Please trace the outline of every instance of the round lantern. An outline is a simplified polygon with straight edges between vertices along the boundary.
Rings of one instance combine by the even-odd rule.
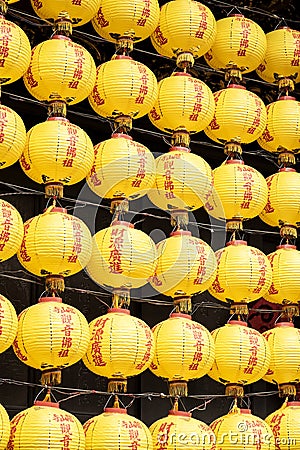
[[[250,143],[256,140],[263,132],[265,128],[267,119],[267,115],[265,106],[262,100],[255,94],[247,90],[244,86],[232,84],[225,89],[218,91],[214,93],[215,105],[215,113],[213,118],[206,129],[204,130],[208,137],[216,142],[223,143],[231,140],[235,140],[242,143]]]
[[[36,125],[28,132],[27,137],[26,145],[20,159],[21,166],[26,175],[36,182],[45,184],[46,195],[55,195],[61,197],[64,185],[71,185],[80,181],[85,177],[92,166],[94,158],[93,144],[87,134],[79,126],[70,123],[68,119],[61,117],[50,117],[47,121]]]
[[[189,74],[184,72],[175,72],[174,74],[161,80],[158,84],[158,96],[149,114],[149,118],[153,125],[163,131],[170,133],[179,128],[183,128],[190,133],[196,133],[207,127],[213,118],[215,106],[213,94],[208,86],[200,80],[193,77]],[[170,2],[176,4],[181,4],[182,0],[177,0]],[[197,3],[193,1],[189,3]]]
[[[95,157],[92,168],[87,178],[87,182],[92,191],[101,197],[110,198],[118,198],[135,199],[146,194],[153,185],[155,180],[155,161],[153,156],[149,149],[143,145],[135,141],[128,135],[114,133],[111,138],[96,145],[94,149]]]
[[[217,21],[216,26],[217,31],[216,38],[210,50],[206,53],[205,58],[206,62],[212,67],[219,70],[224,70],[232,68],[236,68],[241,72],[248,73],[256,69],[263,60],[266,50],[266,37],[264,32],[260,26],[253,21],[240,14],[236,14]]]
[[[146,323],[139,319],[130,315],[129,310],[118,308],[111,308],[108,313],[93,320],[90,324],[90,342],[83,361],[87,368],[98,375],[109,378],[108,389],[111,392],[117,392],[126,391],[127,387],[127,378],[138,375],[148,368],[153,358],[154,346],[153,336],[151,330]]]
[[[82,313],[72,306],[62,303],[62,299],[58,297],[43,297],[39,299],[39,303],[29,307],[22,311],[18,318],[18,328],[17,335],[13,344],[13,348],[16,355],[23,363],[42,371],[42,383],[47,385],[60,383],[61,379],[61,369],[68,367],[77,362],[82,358],[86,351],[89,341],[89,328],[86,320]]]
[[[95,83],[96,71],[96,67],[93,59],[89,52],[82,46],[71,41],[71,39],[65,36],[55,34],[52,39],[43,42],[37,45],[32,51],[30,66],[24,76],[24,82],[26,87],[32,96],[41,101],[45,101],[62,100],[69,104],[75,104],[85,99],[91,92]]]
[[[193,418],[189,412],[173,409],[169,411],[168,416],[160,419],[153,423],[150,427],[150,431],[152,435],[153,443],[153,449],[156,450],[163,448],[167,450],[172,450],[183,447],[187,450],[211,450],[215,447],[213,445],[216,441],[215,436],[210,427],[201,421]]]
[[[70,413],[59,408],[59,403],[40,401],[36,401],[32,407],[22,411],[11,419],[11,431],[8,446],[8,448],[17,450],[25,450],[31,448],[37,448],[40,450],[47,450],[50,448],[53,450],[60,450],[64,447],[69,450],[85,450],[85,440],[83,428],[78,419]]]
[[[56,20],[59,18],[59,14],[63,11],[67,11],[70,18],[72,20],[73,26],[80,26],[85,24],[93,18],[97,12],[99,6],[100,0],[43,0],[39,1],[35,0],[31,0],[32,7],[37,15],[41,18],[47,21]]]
[[[92,242],[89,230],[85,224],[78,218],[67,214],[66,209],[51,206],[43,213],[28,220],[24,225],[24,237],[18,255],[19,261],[26,270],[36,275],[46,277],[46,286],[53,290],[63,290],[64,286],[63,277],[69,276],[75,274],[84,268],[88,262],[90,258],[92,250]]]
[[[257,450],[258,448],[261,450],[275,450],[275,440],[271,429],[267,423],[259,417],[252,414],[250,409],[241,409],[234,407],[229,413],[217,419],[210,425],[216,436],[216,450],[232,450],[232,448],[239,450]]]
[[[2,199],[0,199],[0,263],[10,258],[16,254],[21,245],[24,233],[23,228],[23,222],[21,217],[19,213],[14,206]]]
[[[155,49],[161,54],[170,58],[179,56],[178,62],[186,60],[186,54],[190,55],[189,61],[204,55],[211,47],[216,37],[216,22],[212,13],[208,7],[196,1],[190,0],[177,0],[175,1],[170,1],[161,7],[159,23],[151,37],[151,41]]]
[[[6,450],[9,439],[10,433],[10,420],[8,415],[4,407],[0,404],[0,427],[1,431],[0,440],[0,450]]]
[[[199,323],[192,321],[190,315],[179,313],[172,313],[168,319],[156,325],[153,329],[155,344],[155,348],[153,360],[150,366],[150,370],[157,376],[167,379],[169,383],[169,391],[171,396],[187,395],[187,381],[200,378],[207,374],[212,367],[215,355],[213,339],[207,329]]]
[[[157,0],[149,0],[146,2],[143,0],[125,0],[120,1],[104,0],[100,0],[100,7],[92,22],[94,28],[97,33],[105,39],[114,43],[119,37],[130,36],[135,42],[144,40],[154,31],[158,24],[160,11],[159,10],[159,4]]]
[[[110,227],[101,230],[94,235],[92,255],[87,266],[87,271],[92,280],[101,285],[117,288],[123,287],[130,288],[137,288],[143,286],[154,273],[157,262],[157,254],[155,245],[152,239],[146,234],[140,230],[135,229],[131,223],[122,221],[114,221]]]
[[[269,344],[271,352],[271,361],[269,369],[263,379],[271,383],[278,383],[279,395],[284,397],[290,395],[296,395],[295,383],[299,383],[300,377],[300,368],[299,364],[300,352],[300,330],[294,327],[293,323],[289,322],[280,322],[272,329],[263,333]]]
[[[272,271],[270,263],[268,259],[264,253],[258,249],[247,245],[247,241],[233,240],[227,243],[226,247],[221,249],[216,252],[217,263],[218,261],[216,276],[209,289],[210,294],[219,300],[226,302],[231,301],[235,302],[232,306],[234,312],[241,314],[247,313],[247,303],[251,302],[260,298],[266,293],[270,287],[272,278]]]
[[[291,401],[289,402],[284,402],[281,408],[270,414],[265,420],[270,427],[274,435],[276,445],[279,445],[280,450],[289,450],[296,447],[300,439],[300,401]]]
[[[2,169],[12,165],[18,160],[25,146],[26,138],[26,130],[23,121],[19,115],[13,110],[6,106],[0,104],[0,169]]]
[[[10,347],[14,340],[17,332],[17,328],[18,324],[17,315],[13,305],[9,300],[2,295],[0,295],[0,327],[1,331],[0,338],[0,354],[6,350]],[[1,413],[1,404],[0,406],[0,415]],[[0,444],[1,440],[0,438]],[[0,445],[1,449],[1,444]]]
[[[212,368],[208,375],[215,380],[226,385],[226,395],[233,396],[244,396],[243,386],[249,384],[256,382],[264,376],[269,368],[271,357],[269,346],[264,336],[254,329],[248,328],[247,323],[240,321],[229,321],[225,326],[215,329],[212,333],[215,346],[215,360]]]

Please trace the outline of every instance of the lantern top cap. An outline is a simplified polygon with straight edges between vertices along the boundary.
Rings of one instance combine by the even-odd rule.
[[[280,322],[276,324],[275,327],[275,328],[282,327],[290,327],[294,328],[294,324],[291,322]]]
[[[168,414],[173,416],[190,417],[192,416],[192,414],[188,412],[184,411],[169,410],[169,413]]]
[[[119,225],[121,226],[125,226],[130,228],[134,228],[134,224],[131,223],[126,221],[121,221],[117,220],[112,222],[111,226]]]
[[[241,240],[232,240],[228,242],[227,241],[226,246],[234,245],[232,246],[237,246],[242,245],[247,246],[247,241]]]
[[[50,210],[48,211],[51,213],[56,212],[61,213],[68,214],[68,212],[66,208],[58,207],[54,206],[56,207],[54,207]],[[43,212],[45,213],[49,208],[45,208]]]
[[[249,409],[240,409],[240,413],[243,414],[251,414],[251,410]]]
[[[248,327],[248,326],[247,322],[238,320],[230,320],[226,323],[232,325],[238,325]]]
[[[291,249],[295,250],[297,249],[296,245],[288,244],[284,244],[277,246],[276,249]]]
[[[179,151],[189,153],[191,151],[188,147],[176,146],[172,146],[171,148],[170,146],[169,152],[175,151]]]
[[[104,411],[106,413],[113,413],[117,414],[115,413],[122,414],[127,414],[127,410],[123,408],[122,408],[108,407],[110,408],[105,408]]]
[[[59,408],[59,403],[55,402],[41,401],[35,401],[34,404],[34,406],[43,406],[50,407]]]
[[[278,172],[296,172],[296,169],[295,169],[291,167],[283,167],[279,169]]]
[[[239,159],[228,159],[225,163],[226,165],[229,164],[227,165],[232,164],[239,164],[244,165],[244,161]]]
[[[171,315],[170,313],[170,318],[183,318],[191,320],[192,318],[192,316],[188,314],[180,313],[172,313]]]
[[[58,121],[69,122],[69,120],[65,117],[53,116],[55,117],[51,117],[47,118],[46,122],[47,120],[47,122],[50,121]]]
[[[191,74],[190,74],[186,72],[175,72],[175,73],[171,75],[173,76],[182,76],[191,77]]]
[[[177,230],[173,232],[170,235],[171,237],[176,236],[182,236],[186,235],[187,236],[191,236],[191,232],[187,230]]]
[[[62,298],[58,297],[41,297],[40,299],[39,297],[38,303],[39,303],[53,302],[62,303]]]
[[[64,35],[56,34],[52,36],[50,40],[55,40],[53,39],[60,40],[65,40],[69,41],[73,40],[71,38]]]
[[[111,136],[112,139],[118,138],[122,138],[130,140],[134,140],[133,139],[131,136],[124,133],[113,133]]]
[[[288,403],[287,401],[287,406],[300,406],[300,401],[289,401]]]
[[[241,85],[235,84],[229,84],[226,89],[227,89],[231,88],[238,89],[246,90],[246,87]]]
[[[241,13],[234,13],[236,14],[232,13],[234,14],[229,14],[228,18],[229,17],[246,17]]]
[[[123,314],[130,315],[130,311],[126,309],[120,308],[109,308],[108,311],[108,313],[121,313]]]
[[[296,98],[293,96],[281,96],[277,101],[285,100],[289,100],[296,101]]]
[[[123,59],[129,60],[133,60],[133,58],[128,55],[115,55],[110,59],[113,60],[125,60]]]

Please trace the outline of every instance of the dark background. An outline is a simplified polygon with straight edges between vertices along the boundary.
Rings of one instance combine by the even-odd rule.
[[[265,32],[273,30],[276,26],[286,23],[279,18],[284,17],[288,25],[296,29],[300,24],[300,14],[298,1],[235,0],[232,4],[214,1],[205,2],[212,10],[217,20],[225,16],[235,7],[262,26]],[[24,221],[40,213],[46,205],[42,187],[26,177],[17,163],[0,171],[0,193],[20,211]],[[0,292],[12,301],[18,313],[36,302],[43,290],[43,281],[24,272],[14,256],[1,265],[0,280]],[[67,288],[62,300],[81,310],[89,321],[106,312],[106,307],[103,302],[110,304],[110,294],[92,282],[85,273],[81,273],[66,280]],[[75,186],[65,188],[65,197],[61,203],[87,222],[93,233],[109,225],[111,216],[105,207],[109,203],[100,200],[90,192],[83,182]],[[3,87],[2,102],[16,110],[24,120],[27,130],[47,118],[47,107],[32,99],[24,87],[23,80]],[[129,215],[129,219],[137,223],[136,227],[151,235],[156,242],[170,233],[171,227],[167,214],[152,207],[146,199],[130,204],[130,209],[138,213]],[[161,295],[150,299],[150,287],[135,293],[131,306],[131,312],[144,320],[151,326],[167,318],[172,309],[171,300]],[[26,32],[33,46],[48,38],[52,32],[51,28],[35,17],[28,0],[22,0],[10,6],[7,18],[18,23]],[[111,128],[108,122],[96,116],[89,105],[87,100],[68,109],[68,118],[87,132],[95,144],[110,137]],[[193,298],[198,309],[192,317],[211,330],[225,324],[229,317],[229,309],[205,293]],[[32,405],[40,389],[36,387],[3,383],[0,387],[0,401],[7,409],[11,416]],[[74,31],[73,39],[87,48],[92,54],[97,65],[111,58],[114,52],[114,45],[99,38],[90,24]],[[274,250],[280,239],[278,230],[272,229],[256,218],[245,224],[245,237],[250,245],[258,247],[267,254]],[[106,380],[91,374],[81,362],[63,371],[62,386],[80,389],[91,389],[106,391]],[[154,71],[159,80],[171,74],[175,68],[175,62],[156,55],[149,39],[137,45],[132,55],[135,59],[145,63]],[[30,383],[39,383],[39,373],[21,363],[10,349],[0,356],[1,377]],[[94,394],[82,396],[62,402],[62,407],[75,414],[82,421],[102,412],[108,397]],[[132,133],[133,138],[149,147],[156,155],[168,151],[168,146],[160,132],[152,126],[146,117],[134,122]],[[167,413],[170,406],[170,399],[136,399],[129,409],[129,413],[137,416],[149,424]],[[244,146],[244,163],[255,166],[265,177],[277,171],[276,159],[259,148],[258,143]],[[223,147],[211,143],[202,131],[192,137],[191,150],[204,157],[213,169],[224,161]],[[167,385],[147,370],[143,375],[129,380],[128,392],[133,393],[148,392],[167,393]],[[223,75],[210,69],[202,58],[196,61],[193,73],[207,83],[214,92],[225,86]],[[271,311],[273,306],[262,300],[254,303],[253,308],[261,307],[272,312],[261,314],[253,310],[250,315],[250,324],[261,331],[271,327],[278,314]],[[248,89],[258,94],[268,104],[277,98],[277,88],[258,79],[254,72],[246,77]],[[213,400],[205,411],[194,411],[194,417],[210,422],[228,411],[232,399],[219,398]],[[189,383],[189,394],[213,396],[224,393],[224,387],[205,376],[200,380]],[[263,417],[276,409],[281,403],[276,395],[268,397],[250,397],[253,413]],[[224,245],[224,228],[216,228],[213,233],[203,226],[191,225],[190,230],[208,242],[216,249]],[[245,388],[246,393],[273,391],[277,388],[262,381]],[[191,220],[203,224],[210,224],[210,219],[202,209],[195,212]],[[189,398],[182,400],[182,406],[188,410],[202,404],[202,400]],[[158,219],[138,214],[139,210],[166,218]],[[37,193],[26,192],[25,188],[41,191]],[[93,203],[82,208],[84,200]],[[131,398],[122,397],[126,406]],[[21,194],[13,185],[22,186]],[[299,99],[299,86],[295,93]],[[77,197],[82,203],[75,205]],[[56,394],[62,400],[63,395]]]

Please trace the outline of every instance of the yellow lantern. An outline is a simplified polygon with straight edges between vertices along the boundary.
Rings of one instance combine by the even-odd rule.
[[[37,448],[40,450],[60,450],[64,448],[72,450],[85,450],[85,440],[83,428],[78,419],[70,413],[59,408],[59,403],[44,401],[36,401],[32,407],[22,411],[11,419],[11,431],[7,449],[24,450],[31,448]]]
[[[152,239],[146,234],[140,230],[135,229],[132,223],[121,221],[114,221],[110,227],[101,230],[94,235],[93,240],[93,244],[92,255],[86,269],[89,276],[98,284],[115,288],[125,287],[128,288],[137,288],[145,285],[150,277],[153,276],[157,262],[157,254],[155,245]]]
[[[265,55],[267,45],[265,33],[260,26],[250,19],[246,18],[241,14],[236,14],[217,21],[216,26],[217,31],[216,38],[212,46],[205,56],[206,62],[212,67],[219,70],[224,70],[234,68],[238,69],[241,73],[248,73],[256,69],[262,61]]]
[[[69,276],[75,274],[84,268],[87,264],[90,258],[92,250],[92,242],[89,230],[85,224],[78,218],[74,216],[68,215],[66,209],[51,206],[43,213],[28,220],[24,225],[24,237],[18,255],[19,261],[24,268],[35,275],[46,277],[46,288],[60,291],[64,289],[64,284],[63,277]]]
[[[8,415],[4,407],[0,404],[0,427],[1,431],[0,442],[0,450],[6,450],[9,439],[10,433],[10,420]]]
[[[90,342],[83,361],[87,368],[98,375],[109,378],[108,387],[109,392],[117,392],[126,391],[127,387],[127,378],[138,375],[148,368],[152,360],[154,351],[154,341],[152,332],[146,323],[139,319],[130,315],[129,310],[118,308],[111,308],[108,313],[93,320],[90,324]]]
[[[82,180],[87,174],[91,168],[93,163],[94,155],[93,145],[88,135],[78,126],[69,122],[69,120],[63,117],[50,117],[47,121],[36,125],[28,132],[27,137],[26,145],[20,159],[21,166],[26,175],[38,183],[44,183],[45,187],[46,195],[55,195],[61,197],[64,185],[72,185]]]
[[[202,325],[191,320],[191,316],[186,314],[178,313],[172,313],[168,319],[156,325],[153,329],[155,344],[155,350],[153,360],[150,366],[150,370],[157,376],[168,380],[169,384],[169,391],[171,396],[187,395],[187,381],[200,378],[207,374],[213,365],[215,354],[213,338],[207,329]]]
[[[290,322],[279,322],[274,328],[263,333],[269,344],[271,352],[271,361],[269,369],[263,379],[269,383],[278,383],[279,395],[283,397],[296,394],[295,384],[300,382],[300,369],[299,365],[300,351],[300,330],[294,327],[294,324]]]
[[[16,254],[21,245],[24,233],[23,228],[23,222],[21,217],[19,213],[14,206],[2,199],[0,199],[0,263],[10,258]]]
[[[153,125],[163,131],[170,133],[179,128],[183,128],[190,133],[196,133],[207,127],[213,118],[215,106],[214,98],[210,89],[205,83],[185,72],[175,72],[174,74],[161,80],[158,84],[158,96],[149,114],[149,118]],[[169,3],[179,4],[184,3],[180,0],[175,0]],[[200,3],[192,1],[191,3]]]
[[[226,385],[226,395],[233,396],[244,396],[243,386],[253,383],[261,379],[266,373],[270,365],[271,355],[268,343],[264,336],[260,334],[257,330],[249,328],[246,322],[231,320],[224,326],[214,330],[212,334],[215,346],[215,360],[212,368],[208,375],[215,380]]]
[[[222,143],[234,140],[243,143],[250,143],[256,140],[263,132],[265,128],[267,119],[267,115],[265,106],[262,100],[255,94],[247,90],[243,85],[230,84],[227,88],[214,93],[215,105],[215,113],[213,118],[208,126],[204,131],[209,138],[217,142]]]
[[[44,41],[36,46],[32,51],[31,61],[28,69],[23,78],[26,87],[32,96],[41,101],[47,101],[62,100],[69,104],[75,104],[85,99],[91,92],[95,83],[96,73],[96,67],[93,59],[89,52],[82,46],[71,41],[71,39],[65,36],[55,34],[52,39]]]
[[[67,11],[69,16],[72,21],[74,27],[83,25],[90,21],[95,15],[99,6],[100,0],[31,0],[32,7],[37,15],[41,18],[47,21],[53,20],[57,20],[59,18],[59,14],[63,11]]]
[[[270,427],[273,433],[275,440],[276,445],[282,450],[289,450],[296,447],[300,439],[300,401],[285,401],[281,408],[270,414],[265,420]]]
[[[92,168],[87,178],[87,182],[92,191],[101,197],[110,198],[118,198],[135,199],[144,195],[150,190],[154,183],[155,179],[155,161],[153,156],[149,149],[143,145],[133,140],[129,135],[114,133],[111,138],[96,145],[94,149],[95,157]]]
[[[203,55],[211,48],[216,36],[216,21],[210,9],[199,2],[191,0],[177,0],[175,1],[170,1],[161,7],[160,18],[158,26],[155,30],[151,37],[151,42],[158,53],[171,58],[178,57],[177,63],[188,60],[193,63],[194,58],[197,58]]]
[[[17,335],[13,344],[13,348],[16,355],[23,363],[42,371],[42,384],[59,384],[61,380],[61,369],[71,366],[80,360],[86,352],[89,341],[89,329],[87,321],[81,312],[72,306],[62,303],[62,299],[58,297],[41,297],[38,304],[29,307],[22,311],[18,318],[18,328]]]
[[[0,168],[2,169],[12,165],[18,160],[25,146],[26,138],[26,130],[22,119],[15,111],[8,107],[0,104]]]
[[[235,406],[229,411],[229,413],[217,419],[211,423],[211,427],[216,436],[216,443],[215,450],[232,450],[233,447],[236,450],[257,450],[258,448],[261,450],[275,450],[275,440],[271,429],[267,423],[259,417],[252,414],[250,409],[240,409]]]
[[[13,305],[7,298],[0,294],[0,332],[1,330],[0,339],[0,353],[2,353],[10,347],[14,340],[17,332],[17,328],[18,324],[17,315]],[[0,406],[0,415],[1,413],[1,404]],[[1,443],[0,446],[1,449]]]
[[[264,253],[258,249],[247,245],[247,241],[235,240],[231,240],[225,247],[216,252],[216,256],[218,264],[215,278],[209,289],[210,294],[219,300],[226,302],[231,301],[235,302],[232,306],[234,312],[238,314],[243,314],[247,313],[247,303],[251,302],[258,299],[266,294],[271,285],[272,277],[272,271],[270,262]]]
[[[160,11],[159,10],[159,4],[157,0],[128,0],[124,1],[104,0],[100,0],[100,7],[92,22],[94,28],[97,33],[105,39],[114,43],[119,37],[127,36],[131,36],[135,42],[143,40],[150,36],[157,26],[158,24]]]

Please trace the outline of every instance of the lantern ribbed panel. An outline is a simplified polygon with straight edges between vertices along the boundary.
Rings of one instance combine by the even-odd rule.
[[[275,442],[277,443],[280,450],[289,450],[296,449],[297,445],[300,440],[300,401],[292,401],[290,402],[284,403],[282,407],[277,410],[266,417],[265,421],[270,427],[273,433],[275,438]]]
[[[224,248],[219,250],[215,253],[218,263],[216,275],[215,279],[209,289],[210,294],[219,300],[226,302],[230,300],[237,302],[247,303],[255,300],[263,296],[268,290],[271,284],[272,278],[272,271],[270,263],[266,255],[258,249],[247,245],[246,241],[232,241]]]
[[[0,19],[0,41],[3,48],[1,54],[0,81],[2,85],[11,83],[21,78],[28,68],[31,56],[31,49],[29,41],[24,31],[16,24],[7,20],[2,16]]]
[[[73,27],[84,25],[94,17],[99,7],[100,0],[82,0],[78,1],[70,0],[31,0],[32,7],[37,15],[41,18],[45,20],[50,21],[57,20],[60,12],[67,11],[73,23]]]
[[[227,414],[217,419],[211,423],[211,427],[216,436],[216,445],[215,450],[232,450],[233,448],[236,450],[257,450],[258,448],[261,450],[275,450],[275,440],[271,429],[267,423],[259,417],[252,415],[250,410],[234,408]]]
[[[153,125],[163,131],[171,133],[179,127],[184,127],[189,133],[195,133],[205,129],[213,118],[215,107],[214,97],[209,87],[203,82],[186,73],[180,72],[175,72],[172,76],[162,79],[158,84],[158,95],[153,107],[148,116]],[[171,3],[176,3],[181,0],[176,0]]]
[[[257,69],[257,74],[264,80],[271,83],[276,81],[275,74],[280,76],[287,77],[297,74],[296,82],[299,82],[300,70],[300,61],[299,48],[300,32],[286,27],[279,28],[266,34],[267,44],[267,49],[264,60]]]
[[[23,237],[24,232],[22,219],[19,213],[14,206],[2,199],[0,199],[0,263],[10,258],[15,254],[16,254],[21,245]]]
[[[137,375],[141,373],[148,368],[153,358],[154,348],[154,340],[152,332],[146,323],[139,319],[119,310],[119,312],[111,312],[95,319],[90,324],[90,342],[86,353],[82,359],[87,368],[98,375],[110,378],[125,378]]]
[[[263,176],[255,169],[244,164],[239,160],[229,160],[213,170],[213,174],[214,186],[212,192],[205,205],[207,212],[212,216],[219,219],[231,219],[235,217],[243,219],[249,219],[259,215],[267,203],[268,193],[267,183]]]
[[[163,444],[165,450],[181,450],[185,449],[198,450],[212,450],[215,440],[215,436],[210,427],[203,422],[192,417],[189,413],[178,411],[170,411],[168,416],[160,419],[155,422],[150,426],[150,430],[153,440],[153,450],[159,450]]]
[[[99,284],[118,288],[124,286],[131,288],[137,288],[142,286],[147,283],[149,277],[153,276],[157,263],[157,254],[155,245],[152,239],[146,234],[140,230],[135,229],[130,226],[128,222],[117,222],[111,226],[101,230],[94,235],[92,255],[86,269],[93,281]]]
[[[32,51],[31,61],[28,69],[23,78],[26,87],[32,96],[41,101],[63,100],[70,104],[75,104],[85,99],[91,92],[95,83],[96,73],[96,67],[93,59],[89,52],[82,46],[73,42],[68,38],[60,36],[59,37],[48,40],[37,45]]]
[[[54,120],[49,119],[45,122],[37,124],[28,132],[25,149],[20,159],[21,167],[28,177],[39,183],[58,182],[69,185],[74,184],[80,181],[85,177],[92,166],[94,158],[94,152],[93,145],[89,137],[81,128],[74,124],[63,118],[55,118]]]
[[[216,26],[217,31],[216,38],[211,48],[205,56],[205,60],[211,67],[219,69],[226,69],[227,66],[236,65],[244,73],[248,73],[256,69],[262,61],[266,52],[267,43],[265,34],[261,27],[250,19],[240,15],[234,15],[217,21]]]
[[[45,276],[51,274],[66,276],[72,275],[78,272],[84,268],[90,259],[92,248],[92,242],[89,230],[85,224],[78,218],[59,211],[51,211],[50,207],[46,212],[30,219],[24,224],[24,237],[18,255],[19,261],[25,269],[34,274],[40,276]]]
[[[264,149],[271,152],[278,152],[281,147],[290,151],[295,151],[296,154],[299,150],[300,134],[300,102],[296,101],[293,97],[282,97],[277,101],[267,105],[267,121],[265,130],[258,140],[259,145]]]
[[[13,342],[15,338],[17,332],[17,328],[18,324],[17,315],[13,305],[7,298],[0,294],[0,318],[1,316],[0,323],[1,328],[0,341],[0,353],[1,353],[8,349]],[[1,444],[1,437],[0,442]]]
[[[211,48],[216,36],[216,21],[210,9],[199,2],[191,0],[178,0],[174,1],[170,1],[161,7],[160,18],[158,26],[151,37],[151,41],[157,52],[165,56],[172,58],[179,52],[183,51],[192,53],[195,58],[199,57],[205,54]]]
[[[204,131],[209,138],[220,143],[234,139],[240,139],[242,143],[250,143],[256,140],[263,132],[265,128],[267,119],[267,115],[265,106],[263,102],[257,95],[252,92],[248,91],[243,87],[239,85],[229,85],[229,87],[214,93],[215,105],[215,113],[213,118],[208,126]]]
[[[2,169],[12,165],[18,160],[25,146],[26,138],[26,130],[23,121],[19,115],[13,110],[6,106],[0,104],[0,169]]]
[[[85,450],[85,438],[83,428],[78,419],[73,415],[56,407],[44,406],[39,406],[38,404],[22,411],[11,420],[11,431],[8,448],[14,450],[47,450],[51,448],[51,450],[61,450],[66,442],[69,450]]]
[[[173,147],[169,152],[156,158],[156,174],[155,183],[152,189],[148,192],[148,196],[152,203],[163,210],[194,210],[203,206],[210,197],[213,189],[213,180],[211,167],[204,159],[179,147]]]
[[[114,118],[120,115],[125,115],[134,118],[138,118],[148,113],[152,107],[157,97],[157,81],[155,75],[148,67],[141,63],[136,61],[129,57],[117,56],[116,59],[103,63],[97,68],[96,81],[89,99],[90,104],[97,114],[104,117]]]
[[[9,439],[10,433],[10,420],[8,415],[4,407],[0,404],[0,450],[6,450]]]
[[[92,22],[94,28],[97,33],[108,41],[115,42],[117,36],[123,36],[128,33],[134,33],[133,36],[135,42],[144,40],[154,31],[158,24],[160,14],[158,0],[148,0],[146,3],[145,0],[100,0],[100,7]]]
[[[279,323],[272,329],[263,333],[269,344],[271,352],[271,360],[269,370],[263,378],[265,381],[273,383],[282,384],[294,382],[298,383],[300,378],[300,368],[299,364],[300,356],[300,330],[294,327],[293,323],[287,322],[289,323]]]
[[[256,382],[265,375],[270,365],[271,355],[269,346],[264,336],[254,329],[248,328],[246,322],[230,323],[213,331],[212,336],[214,340],[215,348],[215,361],[211,370],[208,375],[215,380],[224,384],[235,383],[244,385]]]
[[[115,134],[112,138],[102,142],[95,146],[94,150],[95,156],[92,168],[87,178],[87,182],[91,190],[101,197],[109,198],[120,197],[124,197],[128,199],[135,199],[144,195],[151,189],[155,181],[155,162],[154,157],[148,148],[132,139],[129,135]]]
[[[173,381],[186,381],[202,377],[208,373],[212,366],[215,355],[213,338],[207,329],[199,323],[193,321],[185,315],[175,313],[170,316],[170,318],[156,325],[153,329],[155,344],[155,350],[153,360],[150,366],[150,370],[157,376]]]
[[[45,370],[55,368],[61,368],[70,366],[80,360],[85,353],[89,342],[89,329],[87,321],[81,312],[72,306],[53,301],[41,302],[22,311],[18,318],[18,329],[16,338],[13,345],[16,356],[24,363],[37,369]]]
[[[216,270],[217,262],[212,248],[201,239],[179,231],[172,236],[158,243],[157,248],[158,253],[157,266],[155,274],[151,281],[152,286],[158,291],[166,295],[174,296],[179,293],[183,293],[189,296],[199,292],[205,291],[212,283]]]

